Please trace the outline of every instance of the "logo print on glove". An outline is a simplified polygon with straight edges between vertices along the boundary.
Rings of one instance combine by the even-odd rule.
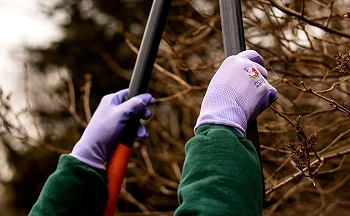
[[[260,73],[254,68],[244,68],[244,70],[247,74],[248,73],[249,78],[256,79],[254,78],[258,78],[260,77]],[[266,82],[264,78],[262,76],[261,78],[254,81],[254,85],[257,89],[258,88]]]
[[[249,78],[256,78],[260,76],[258,75],[260,75],[258,71],[254,68],[248,69],[250,68],[244,68],[245,72],[247,72],[249,76]]]

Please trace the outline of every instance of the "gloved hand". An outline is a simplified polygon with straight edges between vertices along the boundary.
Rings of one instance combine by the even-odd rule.
[[[129,90],[125,89],[113,94],[110,94],[103,97],[98,107],[90,121],[81,138],[77,143],[70,154],[82,162],[92,167],[104,170],[106,169],[104,163],[109,157],[116,145],[119,137],[131,117],[140,114],[142,119],[148,120],[152,114],[147,106],[154,104],[156,100],[149,94],[141,94],[123,102]],[[137,137],[142,139],[148,137],[147,133],[144,126],[140,124],[137,133]]]
[[[217,124],[230,126],[239,131],[242,135],[246,136],[247,123],[254,119],[274,101],[278,98],[276,89],[269,84],[266,79],[267,75],[267,70],[263,67],[264,61],[260,55],[255,51],[251,50],[241,52],[237,55],[231,56],[226,58],[212,79],[209,85],[203,100],[200,112],[194,131],[200,126],[204,124]]]

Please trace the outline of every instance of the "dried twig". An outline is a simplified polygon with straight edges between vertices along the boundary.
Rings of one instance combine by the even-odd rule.
[[[47,144],[42,140],[37,140],[28,134],[28,132],[22,122],[20,118],[21,112],[15,112],[12,104],[10,95],[5,96],[0,88],[0,133],[3,135],[7,135],[24,144],[31,146],[35,148],[39,148],[54,152],[62,154],[70,152],[68,151],[52,145]],[[28,113],[27,109],[25,112]]]
[[[291,83],[286,79],[285,78],[284,82],[293,87],[303,92],[312,94],[330,103],[330,107],[331,106],[336,110],[338,110],[344,113],[349,117],[350,117],[350,108],[348,105],[339,103],[339,102],[333,99],[330,99],[312,90],[311,87],[307,87],[302,80],[300,83],[304,88],[299,87]]]
[[[346,75],[350,75],[350,50],[347,50],[349,51],[345,54],[342,54],[338,52],[337,51],[336,61],[337,59],[337,64],[336,68],[341,74]]]
[[[89,122],[92,116],[90,108],[90,102],[89,104],[90,97],[91,81],[92,75],[90,74],[84,74],[85,82],[83,89],[84,92],[83,97],[84,110],[87,123],[88,122]]]
[[[310,149],[311,149],[319,162],[321,162],[321,160],[317,153],[314,149],[313,146],[317,144],[317,134],[313,134],[311,137],[307,137],[300,124],[301,117],[300,116],[297,118],[295,118],[297,124],[295,126],[297,134],[297,137],[300,143],[297,147],[292,143],[288,144],[287,147],[291,149],[292,149],[292,155],[291,160],[295,162],[297,168],[301,171],[302,171],[303,176],[310,177],[311,179],[313,178],[315,173],[314,172],[310,164],[311,157],[310,154]],[[305,168],[308,172],[308,174],[307,175],[304,171]]]
[[[322,163],[320,164],[318,159],[310,163],[310,165],[311,167],[317,164],[318,164],[322,165],[326,160],[328,160],[350,154],[350,149],[349,149],[342,151],[327,155],[320,157],[320,159]],[[303,174],[307,169],[306,167],[303,171],[300,171],[291,175],[284,180],[272,187],[266,190],[266,195],[270,194],[272,192],[288,183],[297,177]]]
[[[289,8],[284,6],[285,5],[280,4],[275,0],[269,0],[270,3],[277,8],[287,14],[295,17],[311,25],[319,28],[330,33],[345,37],[350,38],[350,34],[348,34],[343,31],[342,31],[332,28],[327,27],[327,26],[315,21],[301,13],[295,11]]]

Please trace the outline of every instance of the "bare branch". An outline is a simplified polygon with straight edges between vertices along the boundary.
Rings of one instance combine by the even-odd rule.
[[[295,17],[311,25],[319,28],[327,32],[348,38],[350,38],[350,34],[345,33],[342,31],[337,30],[323,25],[317,22],[315,22],[311,19],[303,14],[299,13],[288,8],[280,4],[278,4],[276,0],[269,0],[270,3],[277,8],[287,14]]]

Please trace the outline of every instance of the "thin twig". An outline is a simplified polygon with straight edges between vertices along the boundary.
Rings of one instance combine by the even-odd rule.
[[[90,97],[91,81],[92,75],[90,74],[85,74],[84,77],[85,78],[84,91],[83,99],[84,109],[86,120],[88,122],[89,122],[92,116],[90,108]]]
[[[276,185],[266,190],[266,195],[267,195],[274,191],[283,186],[302,174],[304,172],[308,169],[306,168],[302,171],[298,171],[300,172],[295,173],[288,177],[284,180]],[[341,157],[345,155],[350,154],[350,149],[348,149],[343,151],[337,152],[333,154],[326,155],[320,158],[321,161],[324,162],[327,160],[329,160],[337,157]],[[311,161],[310,166],[315,166],[313,165],[319,164],[319,160],[316,160],[312,162]]]
[[[27,65],[24,65],[25,67],[24,88],[24,91],[26,95],[26,103],[28,112],[33,112],[30,100],[29,92],[30,94],[29,83],[29,74]],[[43,140],[43,138],[40,132],[40,130],[37,122],[33,115],[30,115],[31,119],[36,131],[37,135],[40,140]],[[23,128],[25,128],[24,126]]]
[[[345,113],[349,118],[350,116],[350,108],[342,104],[341,104],[333,99],[328,99],[330,98],[325,97],[314,91],[309,87],[306,86],[302,80],[300,83],[304,88],[299,87],[291,83],[286,79],[284,79],[284,82],[293,87],[303,92],[312,94],[330,103],[334,109],[338,110]]]
[[[337,30],[333,28],[328,28],[330,27],[325,26],[320,23],[314,21],[308,17],[286,7],[280,4],[275,0],[269,0],[270,3],[277,8],[287,14],[295,17],[311,25],[319,28],[330,33],[334,34],[348,38],[350,38],[350,34],[348,34],[343,31]]]
[[[283,114],[280,112],[275,108],[271,106],[269,108],[271,109],[281,117],[285,120],[292,126],[295,128],[296,126],[292,121]]]

